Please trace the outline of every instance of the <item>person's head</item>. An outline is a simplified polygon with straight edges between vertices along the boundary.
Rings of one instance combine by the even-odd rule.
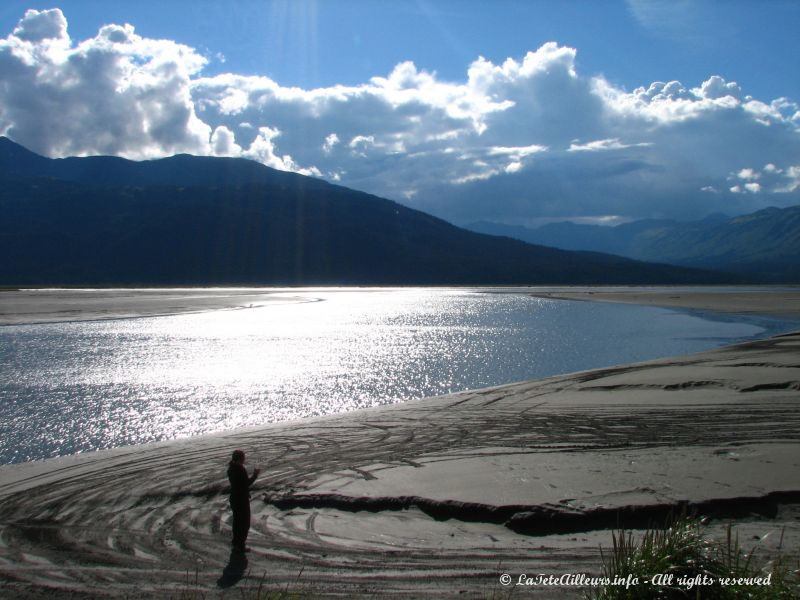
[[[233,451],[232,456],[232,462],[243,464],[245,461],[245,454],[243,450],[238,449]]]

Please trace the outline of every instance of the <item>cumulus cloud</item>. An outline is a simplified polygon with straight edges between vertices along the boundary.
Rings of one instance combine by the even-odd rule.
[[[323,145],[323,153],[329,154],[333,149],[340,141],[338,137],[335,133],[330,133],[325,139]]]
[[[709,99],[713,100],[728,97],[736,99],[741,99],[741,90],[739,86],[736,82],[726,82],[722,77],[715,75],[703,82],[699,88],[695,88],[691,91],[696,97]]]
[[[142,38],[131,25],[107,25],[94,38],[76,42],[69,37],[66,19],[60,10],[28,11],[13,32],[0,43],[0,132],[50,157],[104,153],[143,159],[182,152],[251,158],[275,168],[318,176],[406,203],[458,222],[485,219],[512,223],[561,217],[595,219],[610,214],[632,217],[692,217],[715,211],[746,212],[770,203],[786,205],[800,201],[800,107],[791,99],[762,100],[747,95],[737,83],[713,74],[693,87],[674,81],[653,82],[627,91],[598,76],[580,73],[576,66],[577,50],[551,42],[518,58],[509,58],[498,64],[477,56],[461,81],[445,81],[407,61],[358,85],[306,89],[286,87],[268,77],[227,73],[205,78],[202,71],[207,61],[197,51],[173,41]]]
[[[74,45],[68,36],[66,19],[59,9],[41,11],[28,10],[12,34],[0,42],[0,76],[4,82],[0,89],[0,131],[36,151],[55,156],[95,154],[107,154],[144,158],[179,152],[209,152],[211,128],[197,118],[189,92],[190,79],[205,66],[205,59],[189,47],[166,40],[149,40],[138,36],[131,25],[106,25],[94,38]]]
[[[755,168],[747,167],[729,175],[728,179],[732,181],[738,180],[742,182],[732,186],[728,189],[733,193],[739,194],[746,193],[756,193],[765,192],[775,194],[785,194],[794,192],[800,188],[800,165],[791,165],[784,169],[778,167],[772,163],[768,163],[760,170]]]
[[[0,132],[36,151],[51,156],[106,154],[138,159],[159,157],[182,152],[223,156],[244,155],[232,130],[224,124],[211,125],[198,118],[191,92],[192,81],[207,63],[206,59],[192,48],[169,40],[153,40],[139,36],[132,25],[106,25],[91,39],[76,43],[69,37],[66,18],[59,9],[28,10],[10,35],[0,42],[0,77],[4,83],[0,88]],[[314,173],[314,168],[301,168],[288,156],[278,156],[269,150],[273,135],[261,131],[247,154],[275,167]],[[220,106],[228,114],[235,114],[246,105],[244,92],[230,94]]]
[[[747,182],[749,183],[740,184],[730,187],[730,191],[736,194],[753,193],[753,194],[761,192],[762,189],[760,184],[756,182]]]
[[[67,31],[67,22],[60,10],[51,10],[43,11],[29,10],[15,28],[13,34],[17,39],[29,42],[38,42],[59,43],[63,45],[68,42]]]
[[[276,147],[273,140],[282,134],[278,129],[267,127],[260,127],[257,135],[246,151],[242,153],[242,156],[262,163],[273,168],[281,170],[297,172],[306,175],[320,176],[321,174],[316,167],[304,168],[295,163],[291,156],[286,154],[279,156],[276,152]]]
[[[235,143],[234,133],[225,126],[218,126],[211,135],[211,147],[215,156],[224,156],[233,157],[241,155],[242,151],[241,147]]]

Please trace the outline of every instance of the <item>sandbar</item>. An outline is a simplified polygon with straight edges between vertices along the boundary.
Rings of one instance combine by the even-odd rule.
[[[268,303],[309,301],[293,291],[244,288],[239,289],[211,288],[181,288],[167,289],[149,288],[145,289],[38,289],[0,290],[0,326],[80,321],[89,321],[164,316],[220,310],[237,310],[260,307]]]
[[[565,289],[552,292],[548,291],[539,291],[532,293],[533,296],[550,299],[558,299],[582,301],[597,301],[645,305],[672,308],[766,316],[787,319],[800,319],[800,288],[774,288],[766,286],[761,288],[747,288],[740,290],[733,288],[722,288],[717,291],[709,290],[695,291],[682,288],[644,289],[631,288],[622,290],[618,289],[602,289],[573,291]]]

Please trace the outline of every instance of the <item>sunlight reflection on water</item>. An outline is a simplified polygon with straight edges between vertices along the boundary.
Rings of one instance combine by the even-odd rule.
[[[542,300],[519,294],[470,293],[462,290],[316,291],[305,295],[305,302],[293,301],[298,293],[287,294],[285,303],[276,302],[250,309],[153,318],[0,327],[0,464],[80,451],[178,437],[297,418],[348,411],[364,407],[573,371],[701,350],[764,333],[764,327],[752,323],[715,321],[658,308]]]

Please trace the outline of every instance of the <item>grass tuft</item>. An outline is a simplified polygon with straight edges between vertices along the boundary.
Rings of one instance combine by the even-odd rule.
[[[631,532],[621,531],[612,533],[612,548],[609,554],[601,552],[603,567],[603,577],[618,583],[592,589],[584,595],[589,600],[729,600],[737,599],[760,600],[800,599],[800,578],[797,570],[792,571],[781,557],[757,566],[754,552],[747,553],[743,551],[729,524],[725,542],[713,540],[706,535],[701,520],[683,515],[670,521],[664,529],[649,529],[637,541]],[[618,584],[622,581],[638,583],[629,586]],[[660,574],[660,580],[654,582],[653,577]]]
[[[218,598],[226,598],[246,600],[312,600],[318,597],[312,585],[303,583],[301,579],[304,570],[302,567],[294,580],[287,583],[278,589],[271,589],[267,587],[268,580],[266,571],[255,586],[246,584],[236,589],[231,589],[226,592],[207,592],[201,589],[199,581],[199,569],[195,570],[193,582],[187,570],[184,586],[174,595],[168,595],[169,600],[205,600],[209,597]],[[250,577],[249,571],[243,579],[247,581]]]

